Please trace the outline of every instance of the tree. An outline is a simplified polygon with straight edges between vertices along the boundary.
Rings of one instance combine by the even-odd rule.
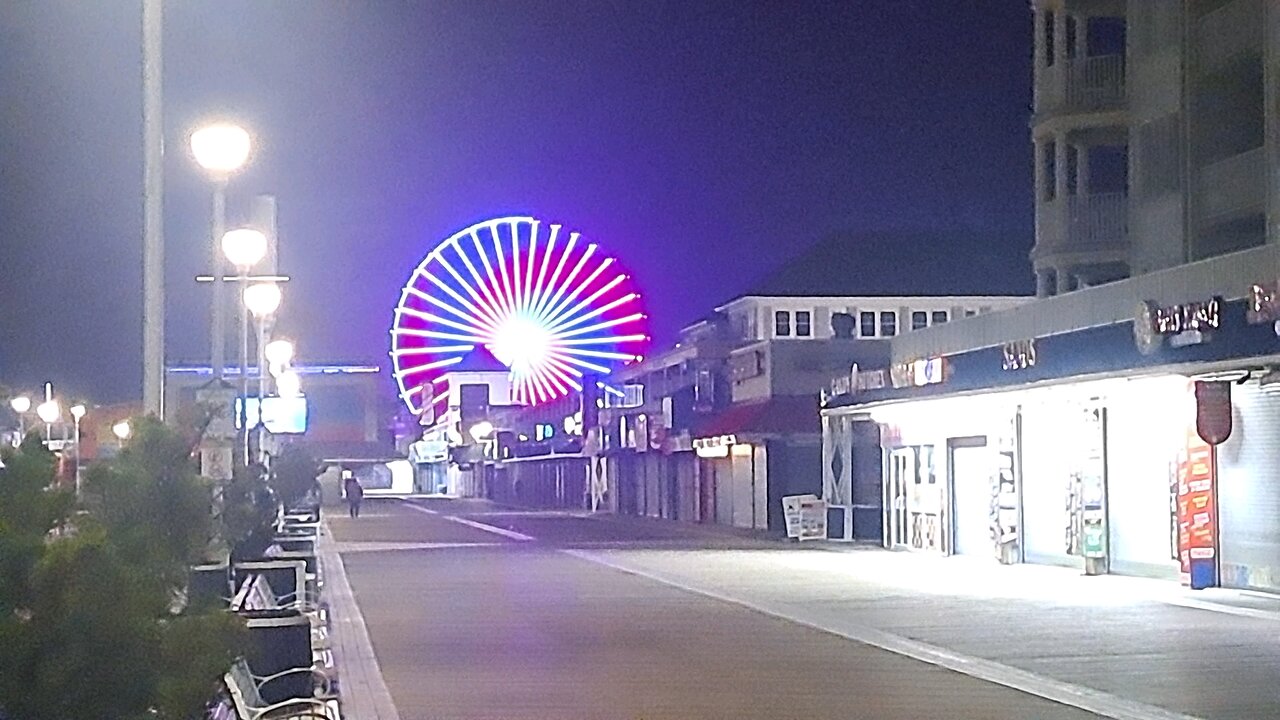
[[[273,464],[270,484],[278,500],[286,507],[293,506],[318,487],[318,480],[323,468],[312,455],[304,449],[294,446],[285,450]]]
[[[54,479],[54,460],[34,437],[6,456],[0,475],[0,603],[0,714],[18,720],[185,718],[196,716],[213,691],[217,678],[243,649],[246,638],[242,620],[222,610],[178,611],[190,564],[200,559],[212,528],[208,489],[195,470],[185,438],[156,421],[144,419],[134,422],[135,434],[128,448],[114,461],[93,467],[87,476],[85,509],[73,515],[70,495],[49,489]]]

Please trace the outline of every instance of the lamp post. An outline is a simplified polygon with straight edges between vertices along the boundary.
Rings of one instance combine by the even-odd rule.
[[[300,378],[297,372],[293,370],[285,370],[276,377],[277,396],[282,397],[287,397],[296,398],[302,396]]]
[[[261,232],[251,228],[238,228],[223,234],[221,245],[223,254],[237,268],[237,278],[241,287],[247,287],[250,269],[264,258],[267,252],[267,237]],[[239,368],[240,392],[240,443],[242,450],[242,461],[246,466],[249,462],[249,448],[247,422],[248,381],[247,376],[248,341],[248,309],[242,302],[241,306],[239,335],[240,345]]]
[[[80,431],[81,421],[88,411],[83,404],[75,404],[69,410],[74,422],[74,476],[76,498],[79,498],[81,494],[81,458],[80,443],[81,435]]]
[[[10,399],[10,408],[17,414],[19,421],[19,445],[25,437],[25,414],[31,410],[31,400],[29,396],[22,395],[14,397]]]
[[[222,253],[218,252],[217,245],[222,241],[225,230],[225,192],[228,179],[246,163],[251,149],[251,139],[249,133],[241,127],[226,122],[202,127],[191,134],[190,141],[192,153],[198,164],[208,172],[214,182],[212,225],[212,238],[215,244],[213,255],[213,279],[211,362],[214,378],[219,379],[223,378],[224,358],[225,314],[222,285],[223,275]]]
[[[278,285],[273,282],[261,282],[245,286],[243,293],[243,302],[257,322],[258,342],[258,425],[261,429],[263,424],[262,399],[265,395],[266,377],[264,356],[266,345],[267,324],[280,305],[283,295]],[[259,433],[259,446],[261,455],[262,429]]]
[[[112,426],[112,432],[118,440],[121,450],[124,444],[129,438],[132,432],[131,423],[127,420],[123,420],[116,423]]]
[[[61,410],[60,405],[56,399],[50,397],[46,401],[37,406],[36,411],[39,418],[45,423],[46,429],[46,442],[51,442],[51,430],[52,424],[58,421],[61,416]]]

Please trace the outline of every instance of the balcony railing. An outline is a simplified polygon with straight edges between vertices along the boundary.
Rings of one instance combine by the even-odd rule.
[[[1123,193],[1110,193],[1079,196],[1071,196],[1063,200],[1041,203],[1037,217],[1037,238],[1036,253],[1121,249],[1127,241],[1127,195]]]
[[[1041,85],[1038,97],[1037,113],[1089,112],[1121,108],[1125,99],[1125,60],[1122,54],[1076,58],[1046,69],[1040,81]]]
[[[1195,33],[1195,54],[1198,70],[1202,73],[1212,72],[1230,63],[1238,57],[1261,54],[1264,40],[1264,9],[1262,0],[1235,0],[1202,17],[1197,25]]]
[[[1263,146],[1205,166],[1199,173],[1197,204],[1198,214],[1204,219],[1260,208],[1265,204],[1266,170],[1266,151]]]

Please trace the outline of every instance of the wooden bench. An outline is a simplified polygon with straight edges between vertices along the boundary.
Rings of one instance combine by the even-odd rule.
[[[243,720],[341,720],[340,706],[337,698],[330,693],[328,678],[311,667],[294,668],[266,676],[256,676],[242,658],[224,676],[224,683],[237,717]],[[317,686],[320,692],[319,696],[294,698],[271,704],[262,699],[261,689],[270,682],[299,673],[312,674],[318,681]]]

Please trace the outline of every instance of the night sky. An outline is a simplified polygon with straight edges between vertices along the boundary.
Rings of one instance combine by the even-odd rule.
[[[833,232],[957,229],[991,239],[987,251],[1027,268],[1011,285],[1029,290],[1032,205],[1029,137],[1031,16],[1025,3],[984,0],[707,1],[683,0],[274,0],[188,0],[166,3],[165,74],[168,354],[170,362],[207,359],[208,290],[191,279],[207,268],[210,187],[187,154],[186,135],[203,117],[226,113],[254,131],[259,143],[251,166],[232,182],[229,201],[233,220],[258,192],[278,195],[282,269],[296,278],[286,289],[283,330],[297,339],[304,360],[385,362],[391,313],[406,276],[439,238],[485,217],[521,212],[570,225],[610,248],[638,277],[660,341]],[[140,1],[17,0],[0,3],[0,381],[25,388],[48,378],[95,402],[135,399],[141,395],[141,151]]]

